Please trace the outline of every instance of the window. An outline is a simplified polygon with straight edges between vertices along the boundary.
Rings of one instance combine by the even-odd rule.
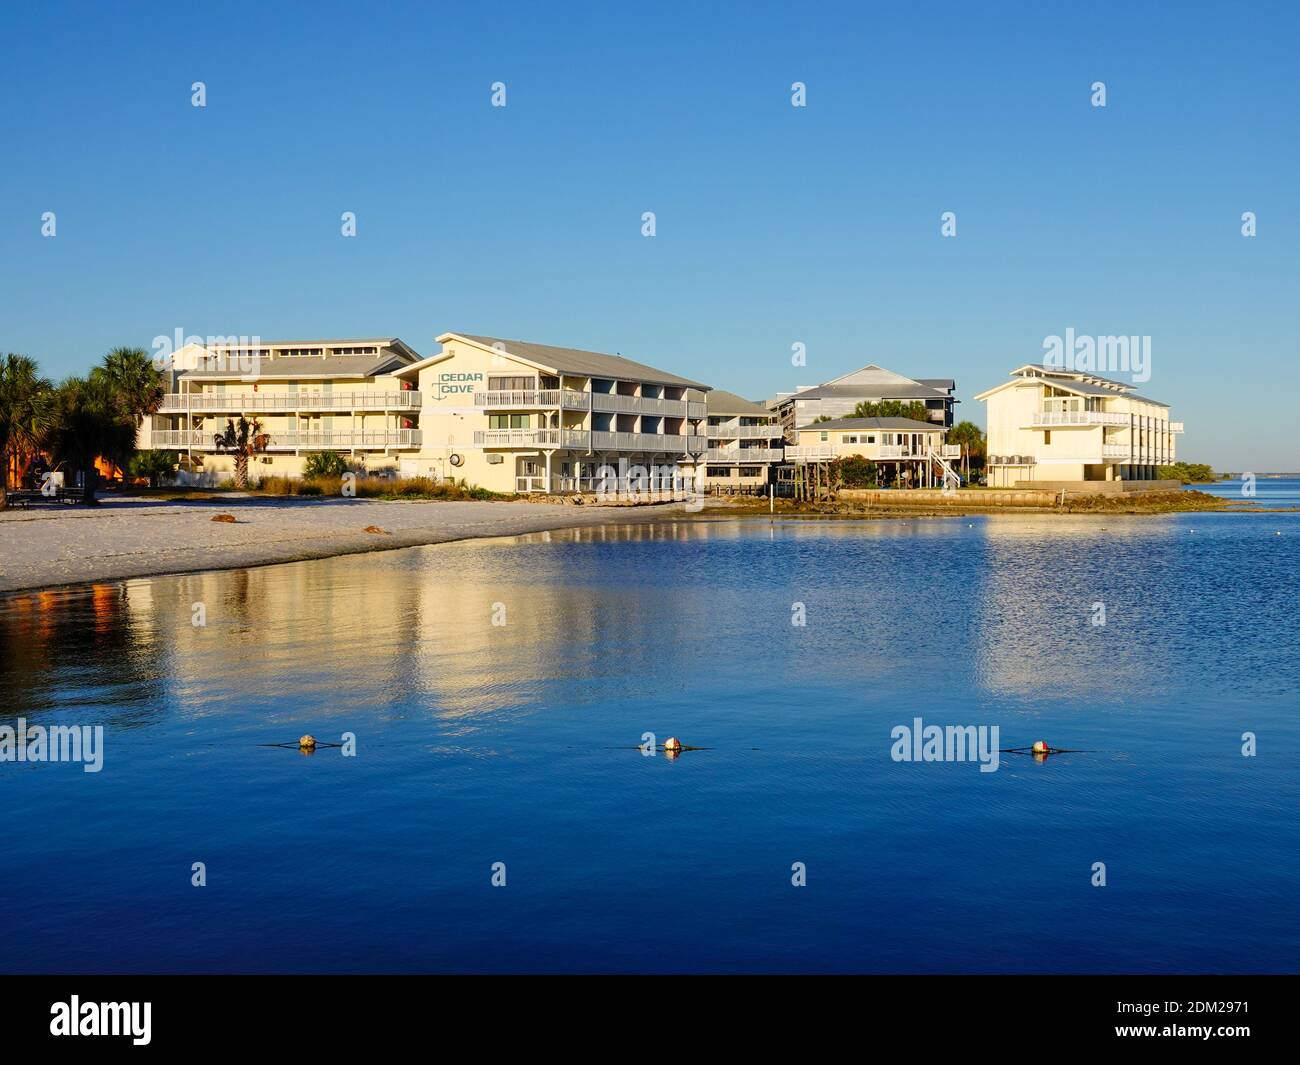
[[[859,441],[857,435],[849,435],[845,436],[843,442],[847,444],[857,444]]]
[[[727,477],[731,475],[731,469],[727,467],[708,466],[707,471],[707,477]]]
[[[820,431],[820,440],[824,442],[829,440],[829,435],[827,431]]]
[[[756,477],[761,476],[761,467],[739,467],[739,477]]]
[[[488,391],[525,391],[535,389],[535,379],[530,376],[488,376]]]
[[[1044,430],[1044,445],[1051,445],[1051,430]]]
[[[526,414],[490,414],[488,417],[489,429],[521,429],[530,427],[530,416]]]
[[[866,438],[866,444],[876,444],[876,439],[875,435],[868,435]]]

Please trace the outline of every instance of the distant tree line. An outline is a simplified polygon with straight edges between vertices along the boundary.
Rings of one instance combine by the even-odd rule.
[[[1182,484],[1209,483],[1219,481],[1223,477],[1218,474],[1208,464],[1177,462],[1171,465],[1159,466],[1158,471],[1159,479],[1172,480],[1179,480]]]

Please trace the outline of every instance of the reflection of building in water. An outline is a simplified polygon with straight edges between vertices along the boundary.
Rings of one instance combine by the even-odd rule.
[[[1035,692],[1056,695],[1073,689],[1094,692],[1110,688],[1120,691],[1151,683],[1152,660],[1165,654],[1135,627],[1150,610],[1152,542],[1165,535],[1172,518],[1146,518],[1140,523],[1082,517],[1077,521],[1047,516],[989,520],[983,524],[978,594],[972,596],[976,675],[981,688],[994,692],[1012,694]]]
[[[157,634],[131,611],[128,587],[117,582],[0,596],[0,711],[6,717],[26,716],[36,724],[47,714],[71,709],[102,724],[146,723],[159,713],[156,697],[164,670],[159,658]],[[75,693],[75,704],[66,698],[69,691]],[[87,677],[97,678],[92,686],[87,686]]]

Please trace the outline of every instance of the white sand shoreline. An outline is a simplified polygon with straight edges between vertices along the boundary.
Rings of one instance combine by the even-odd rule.
[[[0,594],[124,579],[260,566],[374,551],[577,527],[642,521],[682,510],[682,503],[637,507],[587,507],[492,501],[386,501],[363,499],[234,496],[224,498],[162,502],[140,497],[108,498],[97,508],[48,507],[0,512]],[[217,513],[234,515],[234,524],[211,520]],[[368,525],[386,530],[383,534],[364,531]]]

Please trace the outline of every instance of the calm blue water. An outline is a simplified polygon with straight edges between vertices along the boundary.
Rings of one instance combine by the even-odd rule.
[[[1300,514],[1144,517],[1033,516],[893,522],[712,520],[575,531],[0,599],[0,676],[5,722],[104,723],[108,753],[98,775],[67,764],[0,764],[0,803],[9,824],[0,853],[0,969],[7,971],[689,971],[1072,972],[1295,971],[1300,953],[1300,702],[1295,589],[1300,572]],[[891,761],[890,729],[917,716],[932,724],[998,724],[1006,748],[1041,739],[1085,753],[1004,758],[1000,768]],[[358,757],[258,746],[311,734],[331,740],[355,732]],[[708,748],[669,760],[634,749],[646,730]],[[208,887],[190,886],[193,861],[207,863]],[[794,861],[806,862],[808,887],[790,886]],[[491,863],[506,862],[507,886],[491,887]],[[1258,756],[1241,756],[1242,732],[1258,735]],[[207,604],[207,628],[191,626],[196,601]],[[807,626],[791,626],[792,603],[805,604]],[[1097,861],[1106,863],[1107,887],[1090,884]],[[1100,600],[1108,624],[1089,623]]]
[[[1300,480],[1288,478],[1258,478],[1252,483],[1244,482],[1240,477],[1205,485],[1194,485],[1189,487],[1226,498],[1238,503],[1251,504],[1264,508],[1300,506]],[[1253,490],[1253,495],[1246,494]]]

